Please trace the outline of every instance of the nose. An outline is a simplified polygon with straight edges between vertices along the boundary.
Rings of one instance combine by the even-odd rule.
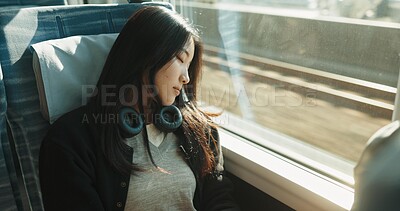
[[[185,70],[183,74],[181,74],[180,78],[180,82],[183,84],[188,84],[190,80],[189,74],[187,69],[185,67]]]

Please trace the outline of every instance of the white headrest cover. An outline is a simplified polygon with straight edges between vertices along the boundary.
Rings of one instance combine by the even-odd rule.
[[[89,94],[88,90],[93,90],[98,80],[101,73],[108,54],[118,34],[102,34],[98,35],[74,36],[60,39],[50,40],[31,45],[33,52],[33,67],[35,74],[39,93],[40,105],[41,111],[45,119],[52,123],[60,116],[84,104]]]

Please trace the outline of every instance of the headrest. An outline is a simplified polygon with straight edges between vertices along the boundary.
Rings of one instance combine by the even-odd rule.
[[[36,5],[43,6],[60,5],[65,5],[67,1],[63,0],[1,0],[0,2],[0,6],[5,6],[24,5]]]
[[[102,34],[96,35],[75,36],[59,39],[50,40],[34,44],[30,47],[33,52],[33,67],[36,79],[39,95],[41,113],[51,124],[60,116],[86,103],[87,98],[92,93],[101,73],[108,54],[118,34]]]

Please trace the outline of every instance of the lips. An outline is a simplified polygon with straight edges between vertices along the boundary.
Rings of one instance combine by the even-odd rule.
[[[176,87],[173,87],[176,95],[177,97],[180,93],[180,89]]]

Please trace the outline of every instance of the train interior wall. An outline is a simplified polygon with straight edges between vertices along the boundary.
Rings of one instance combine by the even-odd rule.
[[[278,200],[270,196],[262,191],[251,185],[229,172],[226,172],[226,176],[231,180],[234,186],[234,196],[242,211],[264,211],[268,210],[281,211],[292,211],[294,210]]]

